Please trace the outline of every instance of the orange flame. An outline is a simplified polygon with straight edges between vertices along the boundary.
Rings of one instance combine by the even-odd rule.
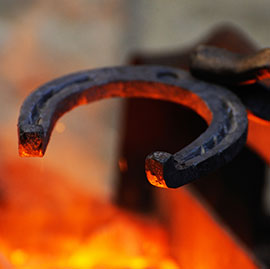
[[[243,250],[229,235],[209,214],[195,198],[184,189],[175,191],[161,190],[159,198],[165,211],[169,216],[166,221],[168,225],[166,229],[159,223],[157,218],[148,218],[125,212],[107,203],[92,199],[84,190],[72,184],[67,178],[49,170],[43,172],[32,165],[19,163],[6,163],[2,172],[3,183],[5,184],[5,191],[0,208],[0,252],[5,255],[0,257],[0,269],[16,269],[25,268],[29,269],[68,268],[87,268],[148,269],[152,268],[161,269],[175,269],[206,268],[210,269],[223,268],[258,268]]]
[[[0,269],[38,268],[43,269],[48,268],[135,268],[177,269],[179,267],[170,253],[168,236],[162,225],[157,220],[125,212],[107,203],[90,198],[88,194],[79,187],[71,184],[67,177],[51,171],[42,171],[33,165],[20,162],[5,164],[2,175],[5,192],[0,204],[0,252],[4,254],[3,262],[0,256]]]

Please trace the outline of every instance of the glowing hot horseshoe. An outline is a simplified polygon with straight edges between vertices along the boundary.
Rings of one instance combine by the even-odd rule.
[[[192,181],[214,170],[228,162],[236,155],[245,143],[247,131],[247,120],[245,108],[234,94],[222,87],[197,80],[182,70],[159,66],[129,66],[127,67],[114,67],[80,72],[62,77],[45,84],[28,96],[21,108],[18,124],[19,148],[19,156],[43,156],[45,152],[55,123],[64,113],[79,105],[106,98],[117,97],[137,97],[159,99],[174,102],[188,107],[192,109],[205,119],[209,126],[206,131],[190,144],[174,154],[163,152],[155,152],[148,155],[145,164],[145,168],[148,180],[154,185],[162,187],[176,188]]]

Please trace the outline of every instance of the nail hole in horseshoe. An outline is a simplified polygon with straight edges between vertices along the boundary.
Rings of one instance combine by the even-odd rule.
[[[159,72],[158,74],[157,72],[157,77],[161,79],[171,78],[176,79],[178,78],[178,75],[172,72]]]

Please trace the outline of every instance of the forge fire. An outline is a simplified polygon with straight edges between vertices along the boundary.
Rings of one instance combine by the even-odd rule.
[[[8,179],[4,182],[7,194],[6,204],[1,208],[0,223],[1,233],[0,246],[2,254],[0,261],[1,268],[7,269],[16,268],[39,268],[43,269],[54,268],[126,268],[134,269],[143,268],[175,269],[180,268],[197,268],[201,266],[205,268],[258,268],[238,244],[203,207],[195,197],[188,190],[170,191],[162,190],[159,196],[160,201],[167,208],[165,213],[161,207],[159,213],[154,216],[145,216],[132,213],[122,210],[110,204],[92,198],[81,188],[72,184],[69,178],[53,171],[42,171],[33,165],[28,166],[6,162],[3,177]],[[211,229],[211,238],[208,234]]]
[[[270,53],[267,29],[269,18],[267,0],[261,4],[252,0],[222,1],[216,10],[214,1],[173,1],[169,5],[161,0],[134,1],[130,0],[85,1],[59,0],[0,1],[0,82],[1,86],[0,99],[0,269],[221,269],[233,268],[260,269],[270,267],[270,141]],[[229,13],[239,19],[264,47],[260,47],[240,29],[228,24],[219,25],[205,36],[204,31],[214,17],[230,19]]]

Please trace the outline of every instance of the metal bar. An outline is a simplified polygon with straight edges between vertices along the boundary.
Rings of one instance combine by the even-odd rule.
[[[263,49],[255,53],[247,55],[243,55],[220,48],[204,45],[199,45],[191,55],[191,72],[198,77],[205,79],[211,78],[211,80],[222,84],[233,85],[238,84],[240,85],[253,84],[259,81],[270,77],[270,48]]]

